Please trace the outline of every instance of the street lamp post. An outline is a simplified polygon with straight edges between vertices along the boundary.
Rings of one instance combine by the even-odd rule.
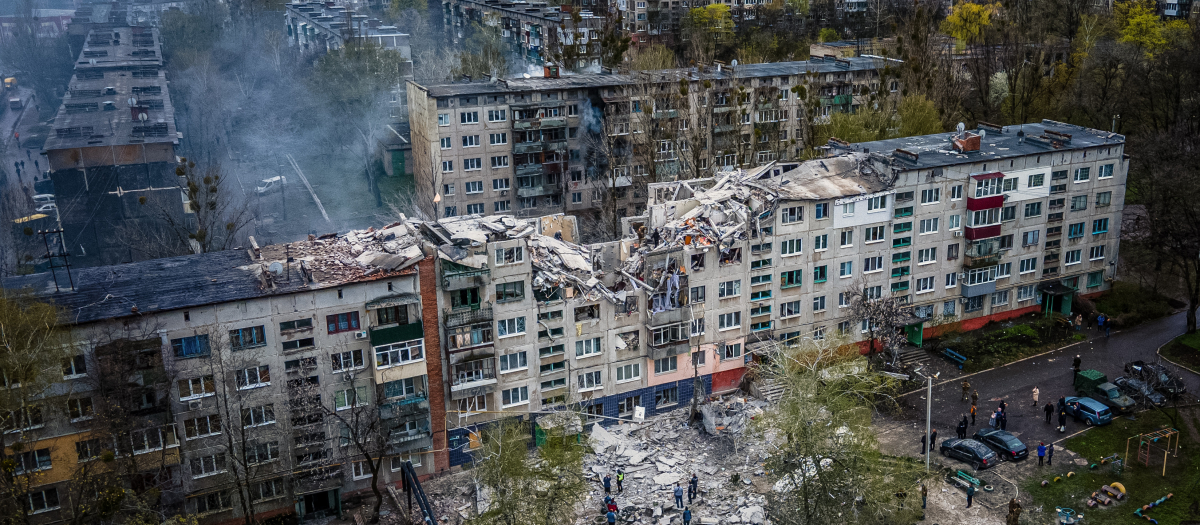
[[[930,439],[931,435],[931,420],[932,398],[932,381],[940,375],[940,372],[936,373],[931,376],[922,373],[923,367],[913,371],[927,380],[927,401],[925,443],[927,449],[925,454],[925,464],[926,472],[929,473],[930,461],[930,457],[933,452],[933,445]]]

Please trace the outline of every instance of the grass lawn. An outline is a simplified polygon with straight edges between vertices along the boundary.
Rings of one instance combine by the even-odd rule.
[[[1160,351],[1161,355],[1173,362],[1189,368],[1200,373],[1200,332],[1193,334],[1182,335],[1166,345]]]
[[[1053,516],[1055,507],[1069,507],[1084,515],[1086,524],[1121,524],[1148,523],[1132,514],[1135,510],[1170,493],[1175,495],[1171,500],[1145,513],[1162,524],[1176,524],[1189,519],[1200,519],[1200,515],[1192,515],[1189,509],[1200,496],[1200,459],[1193,451],[1200,443],[1194,426],[1184,422],[1183,418],[1194,420],[1200,412],[1200,408],[1190,407],[1177,411],[1181,442],[1177,457],[1168,457],[1166,478],[1162,476],[1162,451],[1152,449],[1150,465],[1145,466],[1137,462],[1137,443],[1131,444],[1130,454],[1134,460],[1127,462],[1123,473],[1117,477],[1107,465],[1090,470],[1085,466],[1072,466],[1077,476],[1043,487],[1037,484],[1046,477],[1032,477],[1022,487],[1022,492],[1030,495],[1036,502],[1029,509],[1042,505],[1047,521]],[[1171,425],[1167,414],[1157,411],[1138,413],[1136,422],[1120,417],[1109,425],[1093,429],[1065,442],[1065,447],[1093,463],[1113,453],[1125,454],[1127,438]],[[1116,480],[1128,490],[1126,500],[1108,507],[1087,508],[1086,499],[1093,492]]]
[[[1117,326],[1127,328],[1151,320],[1163,317],[1171,313],[1173,309],[1172,300],[1164,296],[1130,282],[1116,281],[1110,290],[1095,301],[1095,309],[1117,320]]]

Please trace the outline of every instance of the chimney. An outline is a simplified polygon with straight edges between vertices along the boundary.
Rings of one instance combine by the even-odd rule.
[[[952,138],[952,142],[956,150],[961,153],[974,152],[979,151],[981,144],[981,139],[980,135],[969,132],[964,132],[960,135],[957,135]]]
[[[560,78],[559,69],[558,65],[549,63],[544,66],[544,78]]]

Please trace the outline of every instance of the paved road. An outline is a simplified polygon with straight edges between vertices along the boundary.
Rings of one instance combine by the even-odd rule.
[[[966,378],[980,394],[976,427],[970,427],[968,434],[987,424],[987,418],[1002,398],[1009,404],[1007,430],[1016,434],[1032,448],[1040,441],[1050,442],[1069,436],[1085,427],[1068,418],[1066,432],[1061,434],[1050,424],[1046,424],[1041,407],[1032,408],[1031,392],[1035,384],[1040,390],[1040,405],[1050,400],[1056,403],[1061,395],[1075,395],[1072,387],[1073,373],[1071,366],[1073,357],[1080,354],[1083,369],[1095,368],[1113,378],[1123,374],[1123,363],[1138,359],[1150,361],[1157,360],[1157,348],[1185,331],[1185,318],[1183,312],[1127,330],[1115,332],[1108,338],[1091,333],[1093,338],[1040,356],[973,375]],[[938,440],[955,437],[955,428],[962,415],[969,411],[969,402],[961,402],[961,377],[934,384],[933,393],[932,423],[938,430]],[[925,391],[907,395],[905,400],[913,405],[909,415],[924,421]],[[1187,383],[1190,398],[1200,391],[1200,377],[1185,370],[1179,370]],[[916,448],[921,432],[913,434],[913,443]]]

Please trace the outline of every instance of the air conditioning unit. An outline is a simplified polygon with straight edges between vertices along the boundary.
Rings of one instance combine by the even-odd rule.
[[[368,337],[368,332],[366,331],[360,331],[355,333],[355,339],[362,340],[367,339]]]
[[[198,410],[202,408],[202,400],[193,400],[188,402],[188,410],[191,411]]]
[[[963,235],[963,231],[959,230],[955,231],[954,232],[954,237],[962,237]]]
[[[501,196],[507,196],[508,192],[508,190],[501,190],[500,193]]]
[[[343,380],[346,382],[352,382],[354,379],[354,374],[352,373],[347,373],[343,376]]]

